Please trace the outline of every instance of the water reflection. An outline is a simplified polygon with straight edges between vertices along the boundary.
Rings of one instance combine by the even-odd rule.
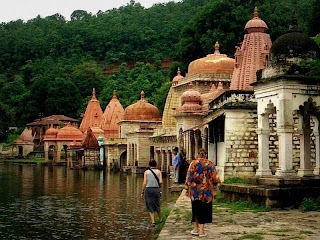
[[[142,177],[138,176],[95,171],[72,171],[62,167],[56,167],[5,165],[0,165],[0,235],[2,239],[153,239],[153,232],[149,228],[149,218],[140,196],[142,184]],[[167,190],[168,179],[164,179],[163,194],[163,200],[169,200],[170,196]]]

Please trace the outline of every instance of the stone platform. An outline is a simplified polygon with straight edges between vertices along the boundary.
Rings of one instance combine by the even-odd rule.
[[[269,212],[260,212],[256,213],[248,210],[239,212],[235,212],[214,202],[213,205],[213,224],[205,224],[205,231],[208,235],[204,238],[200,238],[195,236],[191,236],[190,232],[193,228],[193,224],[190,223],[191,217],[191,206],[190,199],[185,196],[185,190],[183,190],[166,221],[165,225],[159,235],[158,240],[181,239],[185,240],[192,239],[233,240],[248,239],[271,240],[286,240],[293,239],[318,240],[320,235],[320,211],[310,212],[302,212],[298,210],[272,210]]]
[[[320,177],[290,178],[266,177],[264,178],[253,178],[249,179],[249,184],[223,184],[219,187],[223,198],[225,198],[231,201],[248,201],[250,202],[273,207],[290,207],[292,206],[297,207],[300,205],[304,198],[316,197],[320,196]]]

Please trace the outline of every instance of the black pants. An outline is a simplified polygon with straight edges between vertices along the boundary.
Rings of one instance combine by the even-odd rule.
[[[208,203],[204,202],[200,200],[194,200],[196,201],[192,201],[192,218],[191,222],[195,222],[196,217],[197,219],[200,224],[211,223],[212,223],[212,201]]]

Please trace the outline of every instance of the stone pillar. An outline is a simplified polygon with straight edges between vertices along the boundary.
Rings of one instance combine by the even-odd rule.
[[[134,144],[134,158],[133,165],[135,166],[136,165],[137,157],[137,146],[138,145]]]
[[[166,173],[167,171],[167,164],[168,166],[167,161],[167,155],[165,150],[163,150],[163,169]]]
[[[316,165],[313,172],[315,174],[313,175],[319,176],[320,174],[320,144],[319,131],[315,132],[314,131],[315,141],[316,157]]]
[[[271,176],[272,174],[269,164],[269,138],[270,130],[262,129],[257,129],[256,131],[258,135],[258,168],[256,172],[256,176],[260,177],[265,176]]]
[[[195,158],[198,154],[199,150],[199,143],[200,137],[199,139],[198,133],[196,130],[194,133],[195,147],[195,151],[194,149],[195,156],[194,156]]]
[[[59,143],[58,142],[56,150],[55,157],[54,161],[56,162],[60,162],[61,160],[61,144]]]
[[[160,168],[159,163],[159,158],[158,151],[156,150],[154,151],[155,161],[157,162],[157,166],[159,166]]]
[[[264,113],[258,115],[258,128],[256,131],[258,135],[258,168],[256,174],[256,176],[260,177],[264,176],[268,176],[272,175],[269,164],[269,136],[270,132],[269,125],[269,114]]]
[[[310,152],[311,154],[310,147],[310,135],[312,132],[312,130],[310,129],[305,129],[301,131],[300,132],[300,167],[298,171],[298,176],[302,177],[307,176],[311,176],[313,175],[313,171],[311,165]]]
[[[293,149],[292,143],[293,129],[291,128],[283,128],[277,130],[279,142],[279,167],[276,172],[277,177],[278,176],[296,176],[296,174],[294,170],[293,171],[293,166],[292,162],[293,160],[292,147]]]
[[[100,148],[100,165],[103,166],[104,162],[104,143],[103,145],[104,141],[104,138],[101,133],[100,134],[97,140],[98,140],[98,141]]]
[[[192,158],[192,137],[193,137],[190,130],[189,132],[188,130],[188,151],[187,156],[188,154],[188,160],[190,161],[194,160]]]
[[[44,148],[44,155],[45,161],[49,161],[49,151],[48,153],[49,149],[49,145],[48,147],[49,144],[46,142],[45,141]]]
[[[165,154],[164,150],[161,150],[161,169],[164,173],[166,171],[165,168]]]
[[[279,94],[279,104],[277,108],[277,123],[277,130],[279,142],[279,170],[278,168],[275,175],[283,177],[288,176],[297,176],[293,168],[293,150],[292,152],[293,146],[292,142],[293,130],[293,120],[292,93],[283,93]]]

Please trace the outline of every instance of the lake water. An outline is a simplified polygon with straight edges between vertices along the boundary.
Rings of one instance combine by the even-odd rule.
[[[80,171],[70,170],[64,167],[17,165],[0,165],[0,239],[153,239],[153,230],[149,228],[149,216],[146,211],[144,203],[140,196],[142,188],[142,176],[129,175],[118,173],[95,171]],[[164,178],[162,201],[169,201],[172,197],[168,190],[169,179]]]

